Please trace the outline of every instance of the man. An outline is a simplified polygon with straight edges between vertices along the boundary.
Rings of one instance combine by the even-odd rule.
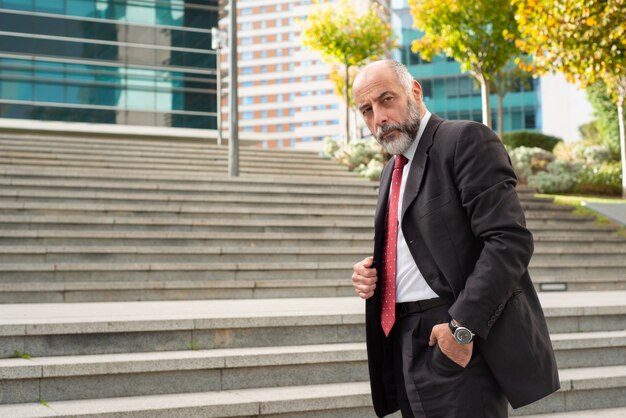
[[[428,418],[502,418],[508,415],[508,401],[515,408],[531,403],[557,390],[559,380],[545,319],[527,270],[533,250],[533,238],[525,226],[524,214],[515,190],[516,179],[507,154],[501,142],[493,132],[482,124],[468,121],[445,121],[428,112],[423,103],[421,87],[401,64],[385,59],[366,66],[352,83],[355,101],[368,127],[386,151],[394,156],[382,172],[375,222],[374,254],[354,265],[353,284],[357,294],[366,300],[366,333],[372,395],[375,411],[381,417],[400,409],[403,417]]]

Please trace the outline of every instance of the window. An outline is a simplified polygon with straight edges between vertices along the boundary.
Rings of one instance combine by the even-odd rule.
[[[242,70],[242,75],[252,75],[254,73],[253,68],[254,67],[243,67]]]
[[[266,95],[262,95],[261,98],[261,103],[267,103],[267,97]]]
[[[276,71],[278,72],[282,72],[283,68],[282,69],[282,64],[276,64]]]
[[[252,87],[254,86],[254,82],[252,81],[244,81],[246,82],[242,82],[242,87]]]
[[[241,45],[244,46],[248,46],[253,44],[253,38],[251,37],[242,37],[241,40]]]
[[[267,125],[263,125],[261,128],[261,132],[266,133],[267,133]]]
[[[277,125],[277,132],[283,132],[283,126],[281,125]]]
[[[251,15],[253,11],[253,9],[251,8],[242,8],[240,12],[241,16]]]
[[[247,51],[242,53],[242,60],[252,60],[253,58],[253,52],[249,51]]]
[[[254,112],[243,112],[242,115],[242,119],[247,120],[254,119]]]
[[[283,115],[283,109],[277,109],[277,117],[282,117]]]
[[[242,104],[246,105],[253,104],[254,102],[254,97],[250,96],[246,96],[242,98]]]
[[[241,30],[244,31],[249,31],[253,29],[253,25],[252,22],[246,22],[241,24]]]
[[[268,116],[267,110],[266,112],[265,110],[261,112],[261,118],[267,118]]]
[[[339,125],[339,120],[332,120],[328,122],[331,124],[329,125]]]
[[[281,94],[277,94],[276,101],[277,102],[282,102],[283,100],[283,95]]]
[[[326,123],[322,120],[318,120],[320,121],[317,121],[316,125],[319,126],[324,126],[325,124]]]
[[[264,50],[260,52],[260,57],[262,58],[266,58],[267,56],[267,51]]]

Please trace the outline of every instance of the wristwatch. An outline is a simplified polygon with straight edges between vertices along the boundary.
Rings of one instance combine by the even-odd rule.
[[[450,329],[457,343],[465,345],[470,343],[473,339],[474,334],[467,328],[459,325],[453,318],[449,324]]]

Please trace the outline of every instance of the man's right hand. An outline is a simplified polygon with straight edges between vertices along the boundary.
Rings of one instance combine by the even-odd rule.
[[[371,268],[373,261],[373,257],[370,256],[359,262],[353,266],[352,283],[357,294],[363,299],[367,299],[373,296],[377,281],[377,272],[375,268]]]

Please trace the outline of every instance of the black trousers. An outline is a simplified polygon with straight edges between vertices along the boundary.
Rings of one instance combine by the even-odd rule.
[[[434,325],[449,322],[448,306],[442,305],[418,313],[409,313],[404,316],[397,315],[395,324],[389,336],[392,345],[395,381],[398,392],[398,398],[403,418],[508,418],[508,403],[506,399],[480,355],[475,348],[470,362],[465,369],[456,364],[442,353],[438,346],[428,347],[429,336]]]

